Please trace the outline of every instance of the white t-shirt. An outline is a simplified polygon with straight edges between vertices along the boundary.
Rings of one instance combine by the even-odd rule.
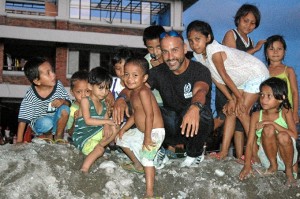
[[[153,95],[155,96],[156,100],[159,105],[163,105],[162,99],[158,91],[159,90],[153,89],[155,90],[152,90]],[[150,53],[148,53],[144,58],[148,61],[149,65],[149,69],[153,68],[152,67],[150,60],[152,59],[150,55]]]
[[[115,99],[117,99],[117,98],[122,90],[125,88],[121,83],[121,79],[118,77],[113,77],[112,84],[110,90],[112,93]]]
[[[269,72],[267,68],[264,63],[257,58],[250,54],[243,51],[238,50],[234,48],[230,48],[226,46],[220,44],[215,40],[210,44],[206,48],[207,59],[205,61],[202,54],[196,54],[194,51],[194,56],[196,60],[200,62],[207,67],[210,71],[213,79],[215,79],[218,83],[225,84],[222,78],[218,72],[212,60],[213,53],[221,52],[225,52],[227,58],[224,62],[224,66],[227,73],[235,84],[238,87],[242,85],[249,80],[261,77],[269,77]]]

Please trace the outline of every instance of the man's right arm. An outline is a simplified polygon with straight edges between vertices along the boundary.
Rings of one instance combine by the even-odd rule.
[[[119,125],[123,122],[124,116],[124,111],[126,115],[128,117],[130,117],[128,106],[126,102],[128,102],[130,98],[130,92],[131,92],[128,88],[124,88],[119,95],[114,104],[113,111],[113,118],[114,122],[118,124]]]

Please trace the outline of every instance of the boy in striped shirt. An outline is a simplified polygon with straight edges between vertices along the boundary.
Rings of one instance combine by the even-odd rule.
[[[24,67],[24,72],[27,78],[32,84],[26,93],[22,101],[19,112],[18,119],[19,125],[18,123],[17,141],[18,143],[23,142],[23,137],[26,124],[29,124],[36,136],[45,135],[46,138],[58,142],[65,142],[62,138],[69,114],[70,99],[68,93],[60,81],[56,80],[56,76],[50,63],[44,58],[36,57],[27,62]]]

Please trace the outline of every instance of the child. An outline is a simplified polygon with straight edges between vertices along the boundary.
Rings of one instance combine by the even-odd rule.
[[[270,75],[270,76],[277,77],[286,81],[288,89],[288,99],[292,107],[293,113],[294,122],[299,124],[298,109],[298,104],[299,106],[298,98],[299,100],[298,93],[298,85],[296,75],[294,69],[283,64],[286,48],[286,43],[283,37],[279,35],[274,35],[270,37],[269,37],[266,42],[264,46],[264,51],[266,62],[268,63],[268,67]]]
[[[226,116],[222,144],[222,148],[220,153],[216,153],[210,154],[214,157],[221,159],[225,158],[227,155],[231,140],[234,132],[236,117],[241,121],[247,135],[249,130],[250,118],[250,109],[258,97],[259,87],[260,83],[269,77],[268,71],[264,64],[259,60],[253,56],[245,52],[225,46],[221,45],[214,40],[214,36],[210,25],[205,22],[196,20],[190,23],[187,28],[187,37],[191,48],[194,52],[194,57],[200,62],[209,68],[214,82],[226,97],[228,101],[224,108]]]
[[[129,58],[133,57],[133,52],[129,49],[125,47],[121,47],[123,48],[118,49],[117,53],[113,56],[112,63],[116,77],[113,77],[112,84],[111,88],[110,88],[115,100],[119,95],[119,94],[125,87],[124,80],[123,82],[124,71],[124,67],[125,63]]]
[[[146,46],[148,53],[145,57],[149,64],[149,70],[150,68],[158,66],[163,63],[163,58],[161,49],[160,44],[160,34],[164,32],[165,32],[165,30],[162,26],[158,25],[153,25],[146,28],[145,29],[143,33],[143,41],[145,46]],[[161,106],[163,105],[162,99],[158,90],[154,89],[152,91],[156,99],[157,103]]]
[[[74,144],[86,157],[81,168],[81,172],[88,173],[90,167],[98,158],[102,156],[105,150],[104,148],[114,139],[117,133],[117,127],[113,121],[109,118],[107,110],[108,108],[105,103],[105,99],[108,94],[111,83],[111,77],[106,69],[100,67],[96,67],[89,72],[88,83],[88,88],[91,92],[89,97],[85,97],[81,99],[80,107],[78,117],[75,124],[75,130],[72,137]]]
[[[77,119],[78,115],[78,111],[81,101],[81,99],[90,95],[90,91],[88,88],[88,74],[90,74],[86,71],[76,71],[72,76],[70,80],[70,91],[75,100],[72,104],[70,108],[70,113],[69,118],[67,124],[67,131],[70,137],[71,136],[72,137],[74,131],[75,125],[75,120]]]
[[[21,104],[18,117],[19,125],[18,123],[17,141],[18,143],[23,142],[23,137],[26,124],[29,124],[34,133],[38,136],[45,135],[45,140],[53,141],[53,134],[54,136],[55,142],[59,142],[66,143],[66,141],[62,139],[65,127],[68,119],[69,113],[70,100],[69,95],[60,81],[56,80],[56,76],[50,63],[44,58],[37,57],[29,60],[24,67],[24,73],[32,85],[28,90]]]
[[[223,39],[222,44],[226,46],[247,52],[250,54],[254,54],[256,52],[260,50],[265,40],[259,41],[255,47],[253,42],[248,36],[251,32],[259,26],[261,17],[260,12],[256,6],[249,4],[243,4],[238,10],[234,18],[235,26],[236,24],[236,29],[229,30],[225,35]],[[236,156],[236,158],[240,158],[243,163],[244,135],[244,130],[240,121],[236,119],[236,125],[234,135],[234,141]],[[223,107],[227,102],[226,98],[219,89],[216,89],[216,107],[218,116],[215,120],[216,125],[216,129],[224,123],[225,116],[222,111]]]
[[[165,32],[165,30],[162,26],[158,25],[153,25],[144,29],[143,36],[143,41],[145,46],[146,46],[148,53],[145,57],[145,58],[149,63],[150,67],[149,68],[155,67],[163,63],[163,59],[161,51],[160,42],[160,34],[164,32]]]
[[[149,64],[144,58],[130,58],[125,65],[125,74],[124,78],[126,86],[131,90],[130,101],[133,109],[133,113],[119,132],[117,141],[117,145],[121,146],[123,150],[134,163],[123,165],[124,169],[140,173],[144,173],[143,169],[145,170],[146,186],[146,193],[145,197],[153,197],[154,182],[155,176],[155,170],[153,162],[154,158],[164,139],[165,133],[163,122],[159,107],[152,92],[145,84],[148,78]],[[134,123],[136,125],[138,130],[134,131],[126,132]]]
[[[251,170],[251,165],[252,149],[255,142],[255,136],[257,136],[257,143],[259,146],[258,156],[263,166],[267,168],[265,175],[274,174],[277,170],[281,170],[285,171],[287,179],[287,185],[295,185],[295,180],[293,176],[293,170],[296,175],[297,173],[297,152],[295,139],[297,139],[297,135],[296,126],[294,122],[290,104],[288,98],[288,91],[286,82],[276,77],[273,77],[263,82],[260,86],[260,103],[262,110],[253,113],[251,117],[250,131],[248,138],[245,156],[245,164],[239,175],[240,180],[246,179]]]
[[[234,18],[235,26],[236,24],[236,29],[228,30],[223,39],[223,45],[225,45],[229,47],[236,48],[240,50],[248,52],[249,54],[253,54],[261,49],[262,46],[265,42],[265,40],[261,40],[257,43],[255,47],[253,42],[248,36],[253,30],[259,27],[261,15],[259,10],[256,6],[249,4],[243,4],[239,9],[236,14]]]

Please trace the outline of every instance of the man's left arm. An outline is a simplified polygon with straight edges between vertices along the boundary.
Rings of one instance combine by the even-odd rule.
[[[198,133],[200,120],[200,115],[199,113],[204,105],[205,105],[206,100],[206,96],[209,91],[209,86],[206,82],[200,81],[199,81],[194,84],[192,102],[191,100],[191,105],[188,109],[182,120],[181,129],[182,135],[186,134],[186,137],[192,137]]]

